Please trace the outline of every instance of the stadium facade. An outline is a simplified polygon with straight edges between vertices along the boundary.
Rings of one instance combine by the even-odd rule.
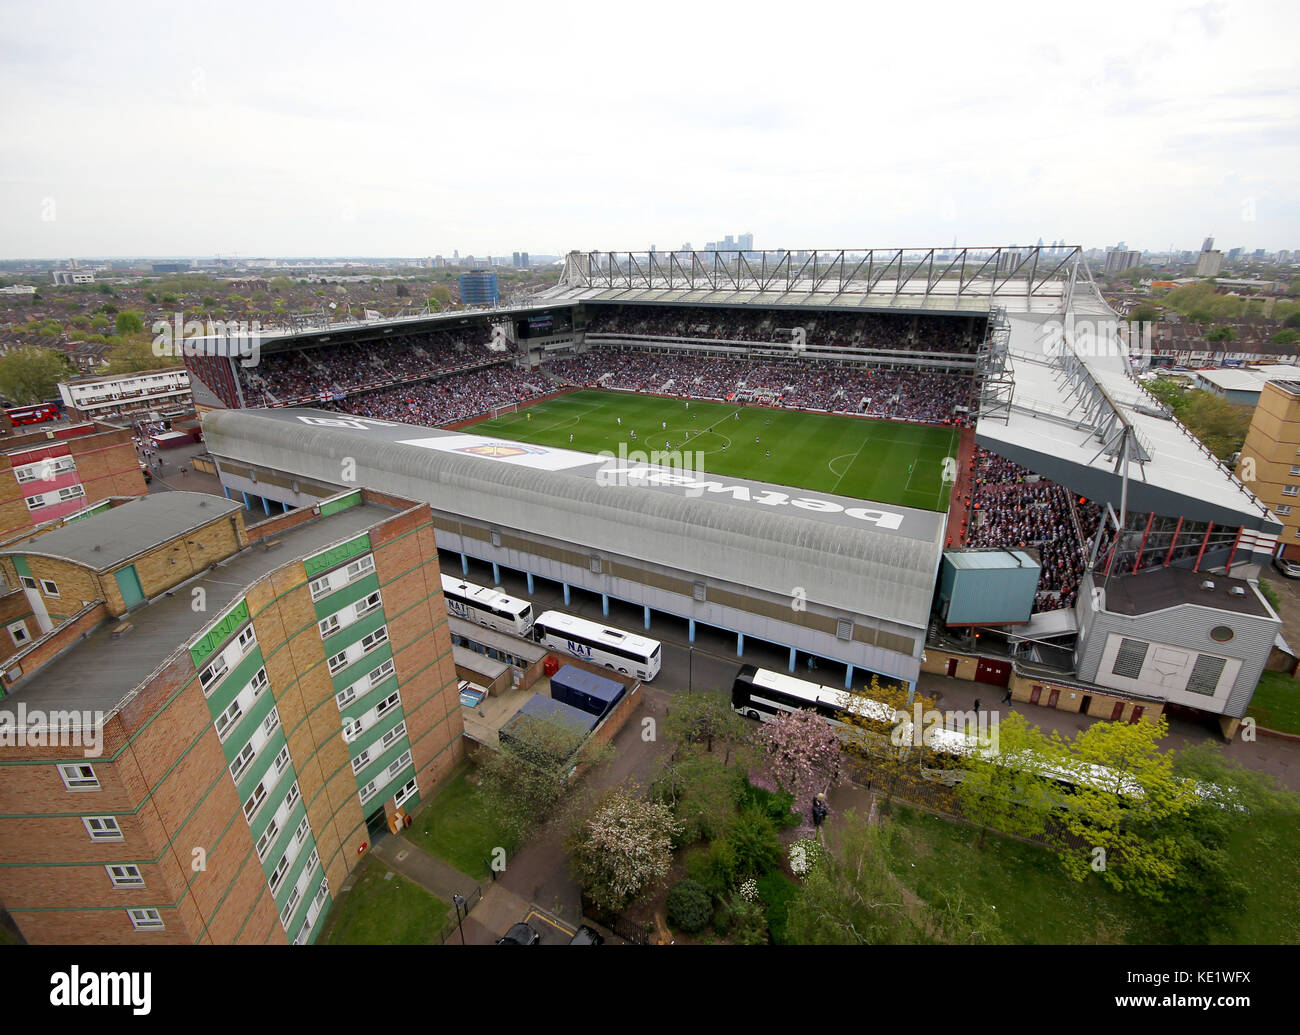
[[[1137,586],[1170,566],[1242,580],[1249,585],[1277,548],[1281,521],[1142,388],[1136,374],[1150,355],[1100,297],[1078,247],[854,249],[765,252],[572,252],[558,285],[523,304],[358,324],[301,324],[260,340],[262,352],[302,354],[346,342],[380,350],[386,337],[459,329],[482,344],[473,362],[530,371],[549,389],[548,361],[615,349],[817,366],[828,376],[850,369],[933,371],[972,379],[974,443],[1105,507],[1104,521],[1088,545],[1088,572],[1073,610],[1049,620],[1037,613],[1023,630],[988,626],[1005,646],[1008,667],[1142,700],[1146,716],[1179,704],[1223,719],[1226,732],[1242,714],[1268,653],[1260,645],[1281,623],[1265,602],[1259,615],[1205,596],[1180,602]],[[906,547],[877,523],[853,520],[851,510],[889,509],[864,501],[819,498],[827,507],[742,507],[735,493],[794,493],[758,483],[705,489],[698,499],[647,487],[595,487],[596,460],[548,472],[457,451],[445,433],[366,420],[365,395],[356,397],[352,417],[291,411],[293,407],[340,404],[350,393],[325,387],[279,397],[236,357],[249,354],[247,343],[202,339],[187,357],[198,407],[246,411],[209,414],[204,425],[226,491],[289,509],[344,487],[339,461],[351,456],[377,486],[431,503],[441,546],[481,559],[656,609],[721,626],[740,637],[752,635],[913,683],[924,665],[926,643],[952,646],[932,611],[942,547],[954,533],[940,514]],[[1154,666],[1127,677],[1114,670],[1116,650],[1090,638],[1115,635],[1113,596],[1221,611],[1211,629],[1258,620],[1256,634],[1182,642],[1160,607],[1125,614],[1127,640],[1144,642]],[[809,341],[807,330],[846,316],[902,321],[914,330],[907,344]],[[717,325],[758,315],[763,334],[736,336],[675,319],[672,332],[624,331],[607,316],[618,308],[642,314],[717,314]],[[975,345],[955,349],[915,340],[924,319]],[[1210,694],[1172,683],[1184,677],[1200,688],[1217,660],[1224,662]],[[807,589],[807,618],[785,614],[796,586]],[[288,437],[285,421],[303,425]]]

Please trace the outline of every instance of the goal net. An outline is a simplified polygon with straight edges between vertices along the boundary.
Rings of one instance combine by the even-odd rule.
[[[514,413],[518,411],[518,403],[509,403],[494,407],[491,412],[492,417],[498,417],[510,413]]]

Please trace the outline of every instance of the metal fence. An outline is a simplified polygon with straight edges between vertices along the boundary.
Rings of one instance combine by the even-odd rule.
[[[453,902],[453,907],[457,910],[458,914],[444,924],[441,930],[434,936],[433,944],[445,944],[448,938],[458,931],[463,920],[482,897],[482,891],[480,886],[476,885],[469,894],[464,896],[465,901],[463,913],[459,913],[459,908]]]

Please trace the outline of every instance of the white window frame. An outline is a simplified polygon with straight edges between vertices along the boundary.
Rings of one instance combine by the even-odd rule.
[[[151,908],[137,908],[126,910],[135,930],[162,930],[166,928],[161,916],[159,910]]]
[[[20,576],[20,583],[24,589],[29,589],[34,591],[38,589],[38,584],[35,578],[28,576]]]
[[[1277,505],[1275,511],[1278,516],[1289,516],[1292,512],[1292,505]]]
[[[413,796],[417,793],[418,789],[417,777],[412,777],[399,791],[395,797],[395,807],[400,808]]]
[[[20,619],[8,625],[7,629],[15,645],[20,646],[31,641],[32,637],[27,628],[25,621]]]
[[[92,842],[121,842],[125,840],[117,818],[113,816],[82,816],[82,822]],[[95,824],[103,825],[101,830]]]
[[[72,499],[84,498],[86,494],[83,486],[76,484],[76,485],[61,487],[57,491],[60,502],[66,502]]]
[[[1292,485],[1284,485],[1282,491],[1282,495],[1290,497],[1295,497],[1300,494],[1300,486]]]
[[[388,749],[394,743],[398,740],[407,735],[406,725],[404,719],[388,731],[381,738],[381,752]]]
[[[41,579],[41,584],[43,592],[47,595],[56,598],[60,598],[60,595],[57,584],[52,580],[46,579]]]
[[[113,887],[125,889],[144,888],[146,885],[138,865],[132,864],[106,864],[105,867]]]
[[[250,741],[240,751],[230,764],[229,769],[233,780],[237,782],[244,775],[256,756],[256,752]]]
[[[57,767],[66,789],[71,792],[99,791],[102,787],[92,766],[83,762],[73,764],[59,764]]]
[[[219,740],[224,741],[238,724],[244,714],[237,696],[226,709],[213,721]]]

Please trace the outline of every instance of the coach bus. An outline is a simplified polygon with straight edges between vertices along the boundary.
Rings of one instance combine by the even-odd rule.
[[[56,402],[45,402],[36,404],[5,408],[4,413],[10,427],[15,427],[57,420],[61,412],[60,404]]]
[[[534,627],[536,640],[543,646],[648,681],[653,680],[661,668],[661,645],[659,641],[558,612],[548,611],[538,617]]]
[[[533,617],[530,603],[478,585],[441,574],[442,584],[448,614],[497,631],[523,637],[529,635],[533,626]]]
[[[856,747],[866,747],[861,736],[848,736],[851,718],[858,717],[851,726],[879,736],[889,734],[901,724],[901,743],[911,744],[914,737],[914,724],[906,714],[899,717],[889,705],[866,696],[810,682],[778,672],[742,665],[732,685],[732,708],[748,718],[769,722],[779,714],[809,709],[840,730],[844,739]],[[1056,764],[1028,752],[1016,761],[1016,766],[1052,783],[1068,793],[1082,785],[1112,791],[1124,797],[1141,796],[1141,788],[1133,781],[1120,777],[1104,766],[1075,763]],[[921,765],[926,778],[950,784],[961,780],[963,759],[989,750],[969,734],[945,727],[925,730],[925,745],[931,750]]]

